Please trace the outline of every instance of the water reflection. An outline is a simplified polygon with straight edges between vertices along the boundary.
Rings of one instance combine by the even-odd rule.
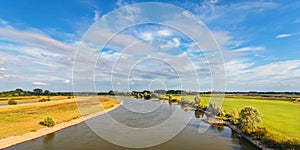
[[[43,142],[45,143],[49,143],[53,142],[53,141],[55,137],[55,133],[51,133],[47,135],[43,138]]]
[[[204,117],[204,113],[203,112],[199,110],[195,110],[195,117],[198,118],[203,118]]]

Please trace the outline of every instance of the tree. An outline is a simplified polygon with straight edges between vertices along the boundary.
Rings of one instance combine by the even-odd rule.
[[[112,90],[111,90],[107,93],[110,95],[115,95],[115,92]]]
[[[43,92],[43,90],[39,88],[37,88],[33,90],[33,93],[36,95],[41,95]]]
[[[201,100],[198,95],[194,97],[194,103],[199,105],[200,107],[201,103]]]
[[[239,115],[237,109],[235,109],[237,108],[233,109],[230,115],[230,122],[235,125],[238,124],[239,120]]]
[[[224,112],[222,108],[219,104],[215,103],[209,103],[209,107],[206,109],[210,112],[211,112],[212,115],[218,116],[222,116]]]
[[[44,93],[44,95],[50,95],[50,91],[49,90],[45,90]]]
[[[251,107],[248,106],[248,107],[243,108],[239,114],[240,115],[239,124],[240,129],[244,132],[250,134],[257,131],[258,127],[258,126],[261,122],[261,114],[258,109]]]

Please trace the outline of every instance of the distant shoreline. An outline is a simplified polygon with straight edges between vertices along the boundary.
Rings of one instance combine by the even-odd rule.
[[[77,119],[74,119],[68,122],[63,122],[58,124],[53,127],[47,127],[40,129],[35,132],[29,132],[19,136],[13,136],[5,138],[0,140],[0,149],[8,148],[9,147],[15,145],[31,140],[41,137],[48,134],[53,133],[71,126],[77,125],[78,124],[89,119],[96,117],[116,109],[117,108],[123,104],[122,101],[120,103],[115,105],[111,108],[103,110],[103,111],[85,116],[81,117]]]

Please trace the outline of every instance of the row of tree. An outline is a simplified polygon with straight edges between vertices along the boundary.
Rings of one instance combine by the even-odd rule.
[[[45,90],[38,88],[34,89],[32,90],[34,91],[26,91],[21,89],[17,89],[9,91],[6,91],[0,92],[0,96],[2,97],[13,96],[71,96],[74,94],[71,92],[50,92],[49,90]]]

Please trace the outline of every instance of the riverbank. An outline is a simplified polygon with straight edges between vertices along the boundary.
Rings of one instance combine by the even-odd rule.
[[[18,136],[13,136],[5,138],[0,140],[0,149],[2,149],[27,141],[32,140],[45,135],[61,130],[68,127],[76,125],[86,120],[90,119],[108,112],[114,110],[120,106],[121,104],[122,106],[122,101],[118,104],[116,104],[112,107],[104,110],[100,112],[96,113],[81,117],[77,119],[74,119],[68,122],[63,122],[58,124],[53,127],[47,127],[40,129],[35,132],[31,132]]]
[[[238,134],[245,139],[257,147],[264,150],[272,150],[269,148],[265,145],[259,140],[255,140],[250,136],[243,133],[242,132],[237,126],[230,123],[231,122],[215,119],[212,115],[211,117],[210,113],[202,109],[198,108],[197,109],[198,111],[202,111],[204,113],[208,115],[208,118],[204,119],[203,121],[211,125],[225,126],[229,127],[232,131]]]

